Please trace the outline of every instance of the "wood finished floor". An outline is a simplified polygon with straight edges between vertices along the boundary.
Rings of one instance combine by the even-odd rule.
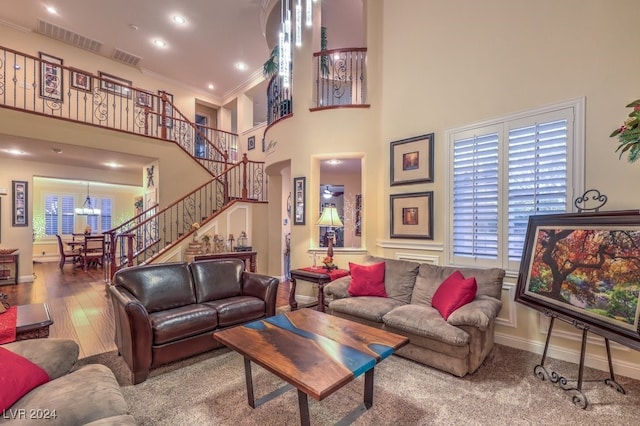
[[[13,305],[47,302],[54,323],[50,328],[50,337],[74,339],[79,345],[81,358],[115,350],[113,309],[107,295],[102,269],[90,269],[86,272],[81,269],[73,269],[71,264],[65,265],[63,271],[59,270],[57,262],[34,263],[34,282],[0,286],[0,292],[7,294],[9,303]],[[289,282],[282,282],[278,288],[277,307],[288,306]]]

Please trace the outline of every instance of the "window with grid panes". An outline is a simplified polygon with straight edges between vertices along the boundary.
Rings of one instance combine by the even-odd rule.
[[[65,235],[71,235],[74,231],[74,197],[70,196],[50,194],[46,194],[45,197],[45,235],[50,236],[55,236],[56,234]]]
[[[584,120],[582,99],[563,104],[503,118],[449,132],[450,153],[452,166],[448,194],[451,211],[449,222],[449,262],[453,264],[493,267],[494,266],[517,271],[524,246],[529,215],[571,212],[575,192],[581,195],[583,151],[575,139]]]

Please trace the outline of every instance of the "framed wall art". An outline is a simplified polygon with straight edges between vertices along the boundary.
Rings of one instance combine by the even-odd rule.
[[[127,98],[131,98],[132,86],[132,82],[128,80],[99,71],[100,83],[100,88],[105,91],[110,92],[123,97]]]
[[[294,185],[294,218],[293,225],[305,225],[305,210],[306,188],[306,177],[297,177],[293,179]]]
[[[638,295],[640,291],[640,212],[628,211],[530,216],[527,231],[515,296],[516,301],[542,312],[547,316],[558,317],[573,324],[581,324],[596,334],[640,351],[640,328]]]
[[[143,108],[151,108],[153,104],[152,103],[152,99],[153,95],[150,93],[145,91],[137,90],[136,91],[135,99],[136,101],[136,106]]]
[[[391,223],[390,238],[421,239],[433,239],[433,191],[390,195],[390,213]]]
[[[63,60],[39,51],[39,56],[42,61],[40,63],[40,96],[43,98],[59,102],[63,102],[63,94],[64,90],[63,77]]]
[[[70,69],[71,81],[71,87],[75,89],[90,92],[92,89],[92,77],[88,74],[80,70]]]
[[[14,181],[12,183],[12,199],[13,203],[12,210],[12,225],[16,227],[24,227],[28,226],[28,208],[27,204],[28,200],[28,182],[24,181]]]
[[[434,144],[434,133],[423,135],[397,141],[391,142],[390,163],[390,174],[391,186],[407,184],[412,184],[429,182],[433,182],[434,170],[434,158],[433,154]]]
[[[160,90],[158,92],[158,110],[161,114],[158,120],[159,126],[169,128],[173,128],[173,119],[172,121],[173,113],[173,95],[167,92]],[[168,102],[164,103],[165,107],[163,112],[163,105],[162,96],[165,95]]]
[[[250,136],[248,139],[248,150],[252,150],[255,149],[255,136]]]

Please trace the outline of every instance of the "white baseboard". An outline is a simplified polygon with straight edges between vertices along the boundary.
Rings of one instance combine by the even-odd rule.
[[[494,339],[496,343],[542,355],[544,348],[544,343],[532,341],[512,336],[496,333]],[[613,370],[615,376],[621,375],[627,377],[640,380],[640,365],[624,361],[617,361],[612,357]],[[579,364],[580,353],[576,351],[563,348],[558,348],[551,345],[547,352],[547,356],[561,360]],[[608,359],[604,356],[589,354],[588,351],[585,356],[585,366],[600,370],[609,373]],[[533,369],[535,366],[531,365],[531,374],[533,374]],[[578,372],[574,372],[576,377]],[[567,373],[571,376],[571,371]]]

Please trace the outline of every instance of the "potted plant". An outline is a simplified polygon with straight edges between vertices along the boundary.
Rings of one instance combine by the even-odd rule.
[[[624,153],[628,153],[628,161],[632,163],[640,159],[640,98],[626,105],[626,107],[634,109],[629,113],[628,117],[621,126],[616,129],[611,133],[610,137],[617,137],[619,142],[616,152],[620,152],[620,159]]]

